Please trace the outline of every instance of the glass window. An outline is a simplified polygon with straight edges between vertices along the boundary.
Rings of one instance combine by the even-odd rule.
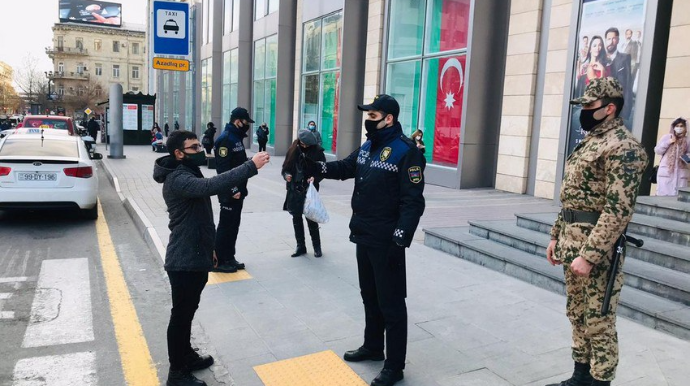
[[[223,0],[223,35],[227,35],[231,32],[232,22],[233,0]]]
[[[239,27],[239,8],[240,2],[239,0],[235,0],[234,2],[233,0],[232,21],[232,31],[237,31]]]
[[[223,73],[222,96],[222,119],[225,119],[230,116],[231,109],[230,100],[230,93],[231,63],[231,52],[226,50],[223,54]]]
[[[211,59],[207,59],[202,61],[202,72],[201,101],[201,105],[202,121],[205,126],[206,123],[211,121],[212,91],[212,68]]]
[[[266,0],[254,0],[255,10],[255,20],[257,20],[263,18],[266,14]]]
[[[266,68],[265,77],[268,78],[275,77],[277,73],[278,57],[278,38],[277,34],[267,38],[266,41]]]
[[[169,98],[169,71],[164,71],[162,76],[163,88],[163,102],[162,106],[163,120],[161,127],[163,127],[165,123],[169,123],[169,108],[168,104]]]
[[[79,50],[83,50],[83,38],[76,38],[76,48]]]
[[[59,62],[58,64],[57,71],[60,73],[64,73],[64,62]]]
[[[264,122],[271,128],[275,126],[275,117],[274,117],[276,93],[277,53],[277,34],[255,42],[253,97],[253,118],[256,123],[254,124],[255,130],[257,126]],[[274,132],[271,130],[269,134],[269,139],[268,143],[272,145],[274,142]]]
[[[120,50],[120,45],[119,41],[113,41],[112,48],[113,52],[119,52]]]
[[[94,50],[98,52],[101,51],[102,47],[102,40],[100,39],[95,39],[94,42]]]
[[[337,137],[337,122],[340,71],[322,72],[321,79],[322,96],[321,103],[321,120],[317,122],[317,126],[321,132],[323,148],[335,152],[335,141]]]
[[[322,70],[340,68],[340,52],[342,33],[342,13],[337,13],[323,19],[323,30],[322,35],[323,39],[322,60]]]
[[[119,78],[120,74],[120,66],[118,65],[113,65],[113,69],[112,76],[115,78]]]
[[[98,63],[96,63],[95,66],[95,75],[98,76],[102,76],[102,64]]]
[[[57,39],[57,44],[58,48],[63,48],[64,46],[64,37],[62,36],[58,36]]]
[[[387,53],[385,92],[395,97],[401,107],[399,119],[407,135],[418,129],[422,130],[426,149],[425,156],[428,161],[435,164],[454,167],[458,166],[464,87],[464,75],[471,0],[421,0],[417,2],[391,1],[388,30],[390,38]]]
[[[209,1],[208,2],[208,10],[209,10],[207,27],[208,41],[206,42],[210,43],[212,42],[214,38],[213,33],[213,21],[215,13],[214,12],[214,5],[215,1],[211,0]]]
[[[279,7],[279,0],[268,0],[268,14],[278,11]]]
[[[304,123],[302,126],[306,127],[308,122],[311,121],[317,122],[319,118],[320,79],[318,74],[303,76],[302,93],[302,119]]]
[[[193,82],[192,75],[192,71],[185,73],[185,85],[186,89],[185,98],[185,116],[184,127],[188,130],[192,130],[192,122],[194,113],[193,108],[193,101],[194,99],[192,86]]]
[[[417,1],[391,1],[390,6],[390,20],[396,22],[390,23],[389,27],[388,52],[388,58],[391,59],[420,55],[422,51],[426,2],[425,0]]]
[[[132,54],[139,54],[139,47],[140,49],[139,43],[132,43]]]
[[[84,70],[84,64],[82,63],[78,63],[76,68],[76,72],[79,74],[83,74]]]
[[[209,40],[208,36],[209,26],[209,3],[213,3],[213,0],[203,0],[202,7],[202,43],[203,45],[207,44]]]
[[[303,55],[303,71],[306,72],[318,71],[320,62],[321,36],[321,18],[304,24]]]
[[[264,79],[265,71],[265,45],[266,39],[262,39],[255,42],[254,61],[254,80]]]
[[[16,156],[23,156],[38,157],[45,156],[68,157],[79,158],[78,146],[76,142],[72,140],[61,140],[43,141],[39,138],[13,138],[10,136],[5,142],[1,150],[0,155],[9,157]],[[66,129],[68,125],[67,121],[49,121],[41,122],[35,127],[45,124],[60,129]]]
[[[139,77],[139,67],[137,66],[132,66],[132,78],[134,79],[138,79]]]

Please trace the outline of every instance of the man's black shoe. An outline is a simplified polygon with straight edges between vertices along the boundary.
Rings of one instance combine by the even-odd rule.
[[[370,350],[364,347],[361,347],[357,349],[345,352],[344,357],[343,355],[344,360],[351,362],[358,362],[366,360],[381,361],[385,359],[384,353]]]
[[[218,266],[213,268],[212,271],[213,272],[229,273],[233,273],[237,272],[237,269],[235,265],[231,263],[227,263],[223,262],[225,263],[219,263]]]
[[[235,266],[234,267],[238,270],[242,270],[245,269],[245,264],[237,261],[236,259],[232,259],[231,261],[230,259],[230,264]]]
[[[195,355],[191,356],[184,369],[190,372],[201,370],[205,369],[211,366],[214,362],[214,358],[209,355],[199,355],[195,353]]]
[[[403,370],[396,370],[388,369],[384,368],[371,383],[371,386],[391,386],[404,378]]]
[[[185,371],[172,371],[172,369],[169,373],[168,379],[165,386],[208,386],[205,382],[197,378],[189,372]]]

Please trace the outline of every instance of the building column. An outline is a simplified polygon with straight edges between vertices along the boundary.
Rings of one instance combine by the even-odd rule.
[[[278,57],[276,81],[275,123],[274,132],[274,155],[285,155],[292,142],[292,133],[295,79],[295,52],[297,0],[282,0],[279,5],[278,46]]]
[[[238,106],[246,108],[248,111],[252,111],[252,92],[253,70],[253,24],[254,20],[253,13],[253,1],[241,1],[239,12],[240,16],[239,20],[238,43]]]
[[[341,72],[340,86],[337,143],[336,154],[338,159],[343,159],[360,146],[361,142],[362,125],[363,115],[356,107],[364,101],[364,89],[365,67],[366,62],[369,0],[345,0],[343,11],[343,26]],[[375,5],[382,6],[382,2],[377,1]]]
[[[213,17],[212,30],[213,39],[212,42],[212,53],[211,62],[212,74],[211,81],[212,85],[211,108],[211,120],[216,126],[222,130],[229,117],[222,117],[222,91],[223,57],[222,53],[223,23],[223,0],[210,0],[214,2],[214,15],[208,15]],[[204,132],[207,122],[202,122],[201,131]]]

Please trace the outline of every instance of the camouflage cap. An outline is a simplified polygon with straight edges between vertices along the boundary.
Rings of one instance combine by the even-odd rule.
[[[612,77],[608,77],[604,78],[600,78],[592,79],[587,86],[582,97],[574,99],[569,102],[572,104],[586,104],[594,102],[594,101],[606,98],[623,98],[623,90],[618,80]]]

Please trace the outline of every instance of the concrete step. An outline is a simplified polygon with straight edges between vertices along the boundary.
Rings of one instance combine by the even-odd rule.
[[[690,277],[689,273],[679,271],[636,259],[636,253],[650,246],[644,246],[640,249],[629,247],[627,251],[627,258],[624,264],[625,280],[626,285],[675,301],[690,305]],[[516,226],[513,221],[507,220],[499,221],[471,221],[469,233],[537,256],[545,257],[547,248],[550,238],[545,234]],[[682,256],[686,258],[671,258],[687,263],[687,250]],[[661,261],[668,257],[657,255],[654,260]],[[650,254],[655,252],[647,250]]]
[[[644,197],[638,197],[635,212],[644,215],[658,217],[681,222],[690,222],[690,203],[680,201],[675,197],[652,197],[646,196]]]
[[[639,214],[635,213],[627,228],[630,233],[642,236],[645,241],[650,238],[686,247],[690,247],[690,224],[683,222]],[[517,222],[518,226],[548,234],[556,218],[556,213],[539,213],[537,214],[517,214]]]
[[[677,196],[678,201],[685,202],[690,202],[690,188],[680,188],[678,191],[678,198]]]
[[[544,258],[469,233],[469,227],[454,227],[450,228],[425,229],[425,245],[451,254],[555,292],[564,294],[563,268],[550,266]],[[624,286],[619,304],[619,315],[627,317],[647,326],[664,331],[684,339],[690,339],[690,307],[628,286]]]

